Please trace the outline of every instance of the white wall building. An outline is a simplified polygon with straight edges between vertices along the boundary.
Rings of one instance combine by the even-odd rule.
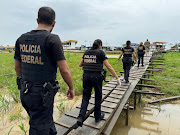
[[[67,40],[69,41],[64,41],[62,42],[63,48],[63,49],[68,50],[72,50],[76,49],[76,46],[74,45],[76,45],[78,41],[74,40]]]

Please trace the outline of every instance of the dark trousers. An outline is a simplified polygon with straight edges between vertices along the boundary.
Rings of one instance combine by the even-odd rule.
[[[79,112],[79,117],[83,118],[83,120],[86,116],[86,113],[90,97],[91,97],[92,88],[96,89],[95,90],[95,111],[94,113],[95,119],[99,119],[101,115],[101,108],[102,92],[102,84],[103,78],[100,72],[84,72],[83,77],[83,97],[81,107],[80,114]]]
[[[129,81],[128,76],[129,78],[129,73],[132,63],[132,58],[129,57],[125,58],[127,57],[123,58],[122,62],[123,61],[124,76],[124,79],[127,81]]]
[[[41,84],[41,86],[31,86],[31,88],[29,88],[29,90],[25,95],[24,90],[25,88],[22,84],[21,86],[21,90],[20,95],[22,106],[24,107],[28,114],[30,118],[29,122],[30,126],[29,135],[55,135],[57,134],[53,119],[53,104],[49,107],[44,107],[43,104],[43,99],[42,101],[43,95],[43,91],[44,89]]]
[[[142,65],[143,65],[144,54],[138,54],[138,67],[140,64],[140,60]]]

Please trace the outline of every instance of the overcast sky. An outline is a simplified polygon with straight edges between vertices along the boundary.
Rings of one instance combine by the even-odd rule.
[[[134,43],[138,43],[147,39],[151,42],[158,41],[165,41],[169,43],[175,43],[180,42],[179,34],[180,30],[180,0],[7,0],[3,1],[1,0],[0,9],[1,24],[0,27],[0,45],[8,45],[12,46],[20,35],[37,27],[36,21],[38,9],[43,6],[47,6],[51,7],[55,10],[56,14],[56,25],[52,33],[59,34],[61,41],[72,40],[77,40],[79,46],[85,43],[86,39],[86,45],[92,44],[93,41],[98,38],[102,39],[103,42],[113,46],[120,46],[128,40]]]

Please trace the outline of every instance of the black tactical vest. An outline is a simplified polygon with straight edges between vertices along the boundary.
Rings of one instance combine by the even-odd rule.
[[[124,50],[123,55],[123,57],[132,57],[133,49],[132,47],[124,47],[123,50]]]
[[[91,50],[87,50],[84,54],[83,59],[83,70],[86,71],[103,71],[103,61],[102,61],[100,56],[101,52],[101,50],[97,49],[94,50],[90,49]]]
[[[144,46],[143,45],[139,45],[138,49],[136,50],[138,50],[138,54],[143,54],[144,52]]]
[[[48,82],[53,81],[56,79],[57,67],[55,64],[53,64],[47,56],[45,52],[45,46],[47,38],[50,33],[47,31],[42,32],[42,31],[40,32],[29,32],[24,34],[19,38],[19,42],[21,58],[22,76],[23,80],[34,82],[40,82],[40,83],[44,82]]]

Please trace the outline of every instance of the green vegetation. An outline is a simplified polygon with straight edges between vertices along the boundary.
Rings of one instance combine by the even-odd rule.
[[[158,67],[162,67],[164,71],[156,73],[154,71],[154,76],[152,78],[156,80],[155,84],[154,82],[153,84],[161,86],[161,92],[163,92],[170,95],[180,95],[180,53],[178,52],[169,52],[164,55],[164,63],[167,65],[161,66],[156,66]]]
[[[3,95],[5,94],[10,96],[15,100],[13,101],[18,102],[20,101],[19,96],[19,90],[17,89],[16,80],[16,75],[14,69],[14,60],[13,58],[14,54],[12,53],[0,53],[0,64],[1,62],[0,69],[0,94]],[[82,68],[78,67],[80,61],[82,57],[83,53],[72,53],[66,52],[65,54],[67,62],[71,71],[72,76],[75,89],[76,95],[78,95],[82,94],[82,89],[83,91],[82,84],[82,75],[83,73]],[[65,92],[69,89],[68,88],[66,84],[63,80],[58,70],[57,79],[59,81],[60,87],[60,92],[67,93]],[[114,69],[118,71],[122,71],[122,62],[118,63],[117,60],[118,59],[108,59],[109,63],[113,66]],[[108,71],[107,77],[110,74]],[[109,77],[106,78],[108,79],[112,79]]]
[[[12,127],[11,128],[7,134],[8,135],[10,135],[10,133],[15,132],[19,134],[19,133],[25,135],[26,135],[28,130],[25,130],[24,123],[22,121],[20,126],[19,124],[18,126],[21,130],[23,132],[17,131],[13,131],[13,129],[16,125]]]

